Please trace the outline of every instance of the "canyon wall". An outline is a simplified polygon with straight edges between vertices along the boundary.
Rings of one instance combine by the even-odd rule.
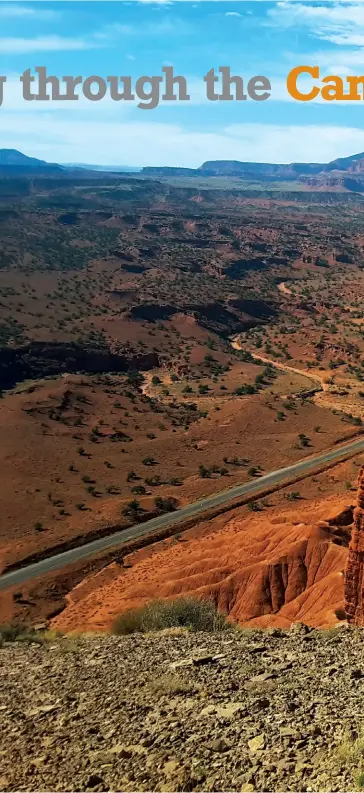
[[[359,475],[358,488],[358,497],[357,506],[354,512],[354,523],[351,538],[345,576],[345,607],[348,621],[352,624],[362,627],[364,626],[363,580],[364,566],[364,467],[362,467]]]
[[[79,372],[95,374],[113,372],[126,372],[132,370],[140,370],[145,371],[159,366],[159,359],[157,353],[139,353],[127,355],[113,353],[108,347],[102,348],[85,347],[75,343],[47,342],[33,342],[21,347],[6,347],[0,348],[0,388],[11,388],[18,382],[28,379],[36,379],[48,376],[58,375],[64,372],[71,373]]]

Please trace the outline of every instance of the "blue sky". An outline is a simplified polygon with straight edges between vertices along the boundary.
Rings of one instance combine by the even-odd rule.
[[[364,102],[329,103],[321,101],[302,103],[292,100],[286,91],[285,80],[290,69],[299,64],[320,65],[321,74],[364,74],[364,0],[347,2],[318,0],[238,0],[150,2],[69,1],[24,3],[13,0],[0,0],[0,75],[7,75],[3,104],[0,108],[0,147],[17,148],[30,155],[61,162],[84,162],[106,164],[199,166],[205,159],[232,159],[280,162],[299,161],[325,161],[364,150]],[[173,65],[175,73],[187,77],[191,102],[163,103],[153,110],[143,111],[132,102],[114,102],[108,97],[98,102],[89,102],[82,96],[78,102],[24,102],[18,77],[25,69],[46,66],[49,74],[91,76],[130,75],[134,81],[142,75],[160,75],[164,65]],[[207,70],[230,65],[231,72],[247,79],[257,74],[266,75],[272,82],[272,97],[265,102],[207,102],[202,78]]]

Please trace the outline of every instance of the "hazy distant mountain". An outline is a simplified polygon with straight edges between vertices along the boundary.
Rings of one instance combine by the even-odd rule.
[[[61,165],[30,157],[14,149],[0,149],[0,174],[4,175],[33,173],[42,174],[62,174],[70,176],[74,172],[83,170],[85,177],[90,176],[92,172],[104,173],[137,173],[141,172],[146,175],[173,176],[215,176],[238,177],[247,179],[278,180],[298,180],[320,185],[337,183],[341,180],[347,189],[363,191],[364,183],[364,153],[357,154],[337,159],[325,164],[321,163],[297,163],[283,164],[233,161],[227,160],[206,161],[197,169],[165,166],[157,167],[152,166],[141,168],[134,166],[119,165],[109,166],[80,163],[72,163]],[[348,178],[352,180],[350,184],[345,182]]]
[[[143,169],[141,167],[122,165],[109,166],[105,165],[99,165],[80,163],[67,163],[66,167],[76,168],[80,168],[90,170],[110,172],[139,172]]]
[[[42,167],[47,165],[46,161],[27,156],[20,152],[14,149],[0,149],[0,165],[16,165],[14,166],[24,165],[28,167]]]
[[[36,158],[30,157],[14,149],[0,149],[0,172],[21,173],[32,171],[43,172],[62,172],[62,167],[56,164],[50,163]]]
[[[85,171],[85,176],[91,171],[113,173],[132,172],[139,172],[141,168],[130,166],[122,166],[118,165],[112,166],[92,165],[81,163],[77,164],[73,163],[65,164],[49,163],[43,160],[28,156],[17,150],[13,149],[0,149],[0,173],[4,174],[23,174],[36,171],[38,174],[43,173],[49,174],[54,173],[58,174],[63,173],[66,175],[72,173],[72,171],[81,170]]]

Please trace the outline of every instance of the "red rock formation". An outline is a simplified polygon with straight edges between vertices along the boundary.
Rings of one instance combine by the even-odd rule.
[[[354,520],[345,575],[345,607],[348,620],[352,624],[363,627],[364,625],[364,584],[363,580],[364,568],[364,466],[360,470],[358,485],[358,498],[357,507],[354,512]]]
[[[344,572],[348,551],[345,540],[347,522],[352,522],[352,513],[344,502],[330,501],[324,501],[310,507],[304,504],[268,515],[263,513],[242,518],[237,514],[212,533],[200,537],[186,536],[183,541],[156,546],[155,552],[145,557],[139,554],[130,568],[122,569],[112,565],[101,574],[92,575],[69,593],[65,610],[53,620],[53,627],[62,631],[77,630],[108,630],[117,615],[129,609],[143,605],[156,598],[173,598],[186,594],[213,600],[220,611],[227,613],[231,620],[247,627],[288,627],[293,622],[300,621],[316,627],[329,627],[344,618]]]

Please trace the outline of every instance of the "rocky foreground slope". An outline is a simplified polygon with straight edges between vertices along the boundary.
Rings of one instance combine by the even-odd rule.
[[[130,637],[98,636],[79,639],[59,639],[43,645],[11,643],[0,648],[1,756],[0,789],[4,791],[86,790],[193,791],[231,790],[236,791],[326,791],[353,790],[357,787],[364,742],[361,738],[362,717],[361,700],[364,682],[364,632],[345,626],[320,632],[297,624],[285,633],[277,629],[232,631],[216,633],[134,635]]]

